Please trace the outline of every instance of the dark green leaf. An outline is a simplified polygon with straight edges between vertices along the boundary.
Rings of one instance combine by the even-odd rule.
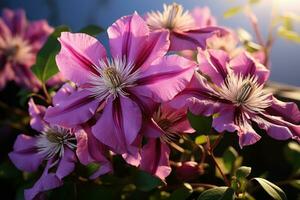
[[[48,39],[40,51],[38,52],[36,61],[35,65],[31,68],[33,72],[37,77],[40,81],[45,82],[59,71],[58,70],[55,60],[55,57],[58,52],[60,48],[59,42],[58,42],[57,38],[60,36],[61,32],[70,31],[70,29],[66,26],[60,26],[55,29],[55,30],[48,38]]]
[[[238,155],[237,151],[232,147],[230,146],[223,154],[223,161],[226,168],[230,171],[233,169],[236,158],[237,160]]]
[[[88,34],[92,36],[96,36],[97,35],[103,31],[103,28],[99,26],[95,25],[89,25],[85,27],[80,30],[79,32]]]
[[[256,180],[262,187],[266,192],[276,200],[287,200],[287,198],[283,190],[282,190],[276,185],[270,182],[265,179],[261,178],[254,178],[251,180]]]
[[[296,172],[299,168],[300,170],[300,145],[298,143],[294,142],[289,142],[286,148],[285,149],[285,156],[287,160],[293,167]]]
[[[211,129],[212,123],[212,117],[199,116],[195,115],[190,112],[188,112],[188,118],[191,125],[194,129],[200,133],[209,133]]]
[[[238,168],[236,172],[236,175],[237,179],[244,179],[250,175],[251,171],[251,167],[242,166]]]
[[[193,191],[193,190],[190,184],[186,183],[184,183],[183,187],[180,188],[174,191],[168,199],[169,200],[184,200],[188,198],[191,194]]]
[[[233,200],[234,198],[234,192],[232,188],[224,187],[216,187],[218,188],[213,188],[205,191],[201,193],[201,194],[198,198],[198,200]]]
[[[227,10],[223,15],[224,18],[228,18],[232,17],[237,14],[241,12],[244,8],[243,6],[235,6],[237,7],[233,7]]]
[[[144,191],[149,191],[161,185],[162,185],[162,181],[159,178],[155,177],[148,173],[143,171],[137,170],[134,176],[134,183],[139,190]]]

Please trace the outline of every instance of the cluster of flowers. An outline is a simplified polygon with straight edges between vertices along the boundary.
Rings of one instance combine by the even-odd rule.
[[[53,98],[52,105],[47,107],[36,105],[32,98],[29,102],[30,125],[40,134],[33,137],[23,134],[19,135],[9,156],[13,163],[21,170],[32,172],[37,170],[41,164],[45,168],[40,178],[31,189],[24,190],[26,199],[33,199],[45,191],[61,186],[64,178],[73,171],[77,162],[87,165],[91,163],[100,163],[100,168],[89,178],[93,179],[114,170],[110,162],[110,157],[117,154],[122,156],[126,162],[163,179],[170,174],[169,156],[170,152],[169,144],[181,134],[195,133],[187,119],[188,110],[197,115],[213,116],[213,128],[219,132],[238,132],[240,147],[256,143],[261,137],[251,126],[255,124],[273,138],[280,140],[294,139],[300,142],[300,111],[294,103],[283,103],[264,90],[264,86],[269,76],[269,70],[261,63],[264,58],[242,51],[236,52],[236,38],[230,30],[218,26],[207,8],[197,8],[192,12],[184,11],[180,4],[164,5],[164,12],[150,12],[144,18],[136,13],[119,19],[107,29],[110,49],[109,58],[103,45],[93,37],[82,33],[63,32],[59,39],[62,48],[55,58],[60,72],[68,82],[63,85]],[[35,38],[43,38],[51,29],[43,22],[25,26],[23,12],[6,11],[0,25],[0,47],[1,63],[6,62],[1,73],[8,73],[22,69],[29,69],[22,61],[36,45]],[[16,83],[24,75],[16,78]],[[47,27],[45,32],[40,27]]]

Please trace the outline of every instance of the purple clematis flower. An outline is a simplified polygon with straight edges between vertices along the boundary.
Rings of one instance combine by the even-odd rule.
[[[151,33],[145,21],[136,13],[132,15],[123,17],[115,22],[108,30],[112,58],[107,58],[106,52],[102,44],[92,37],[81,33],[76,34],[64,32],[59,39],[61,46],[61,50],[57,56],[56,60],[60,70],[66,79],[73,81],[79,89],[52,107],[48,108],[45,117],[47,121],[65,126],[70,127],[89,121],[91,118],[96,117],[96,122],[92,129],[93,135],[100,141],[111,148],[115,153],[136,155],[138,150],[133,144],[135,143],[142,124],[142,117],[143,113],[151,113],[151,107],[157,102],[162,102],[171,100],[176,94],[184,89],[189,82],[194,72],[195,63],[176,55],[165,56],[169,48],[168,32]]]
[[[169,165],[169,156],[170,152],[169,143],[173,142],[179,138],[181,134],[194,133],[195,131],[190,125],[187,118],[187,109],[182,109],[176,110],[172,108],[166,104],[164,104],[159,107],[150,120],[146,122],[141,132],[147,137],[147,144],[142,147],[141,151],[141,155],[140,168],[158,177],[163,180],[169,175],[171,171],[171,167]]]
[[[209,50],[204,52],[199,49],[198,58],[200,73],[196,73],[188,87],[182,92],[175,97],[171,103],[172,107],[187,107],[195,114],[210,116],[214,114],[213,123],[213,127],[219,132],[228,131],[230,132],[237,131],[239,138],[239,143],[241,147],[253,144],[261,138],[251,126],[256,123],[260,128],[266,130],[267,134],[273,138],[280,140],[293,139],[300,141],[300,126],[298,124],[300,120],[300,112],[295,103],[285,103],[278,100],[269,93],[266,92],[263,87],[269,76],[269,71],[262,65],[257,62],[245,52],[230,60],[226,52],[218,50]]]
[[[45,20],[40,20],[29,23],[26,18],[24,10],[19,10],[13,11],[8,9],[4,9],[2,18],[0,18],[0,89],[4,88],[7,82],[13,80],[21,86],[25,86],[31,89],[36,89],[40,87],[40,83],[31,71],[30,68],[35,62],[37,52],[38,52],[46,40],[48,36],[53,30],[48,24]]]
[[[162,12],[157,11],[155,12],[153,11],[147,14],[146,19],[148,25],[152,31],[165,31],[167,30],[170,35],[170,51],[191,50],[196,50],[198,46],[204,49],[206,46],[206,39],[216,34],[221,35],[227,34],[227,31],[223,28],[215,26],[215,21],[207,8],[199,8],[195,10],[191,13],[188,11],[184,11],[183,6],[178,4],[174,3],[170,5],[164,4],[164,11]]]
[[[85,129],[69,129],[46,123],[43,119],[45,111],[45,107],[37,105],[30,99],[29,106],[29,111],[31,118],[30,124],[32,128],[41,133],[34,137],[22,134],[18,136],[13,148],[13,152],[9,153],[9,157],[18,169],[29,172],[37,171],[40,165],[45,161],[46,165],[42,174],[42,175],[32,188],[25,190],[25,199],[34,199],[41,196],[43,191],[50,190],[61,186],[63,183],[62,179],[71,173],[74,169],[77,161],[76,154],[77,154],[80,161],[84,164],[88,164],[92,162],[97,162],[101,164],[101,167],[89,178],[95,178],[112,170],[109,163],[103,155],[102,152],[104,152],[103,146],[93,143],[93,140]],[[91,156],[91,149],[93,154]]]

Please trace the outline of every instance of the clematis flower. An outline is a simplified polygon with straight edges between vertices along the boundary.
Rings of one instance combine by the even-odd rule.
[[[158,33],[150,33],[148,26],[142,18],[136,13],[132,15],[123,17],[115,22],[112,26],[108,28],[108,33],[110,44],[110,48],[112,57],[108,58],[105,50],[101,43],[94,38],[88,35],[80,33],[75,34],[66,32],[61,34],[59,40],[61,44],[61,50],[55,59],[61,72],[65,78],[74,82],[79,89],[52,107],[48,108],[45,117],[48,122],[58,124],[69,127],[84,123],[93,118],[97,121],[92,128],[92,132],[95,137],[104,144],[110,147],[115,153],[137,155],[138,148],[134,145],[142,124],[142,117],[143,113],[151,113],[151,107],[158,102],[170,101],[178,92],[182,91],[189,82],[193,74],[196,64],[193,62],[176,55],[165,56],[169,48],[168,32]]]
[[[95,161],[104,165],[89,178],[95,178],[107,172],[111,171],[110,165],[102,154],[103,151],[96,148],[89,136],[90,134],[81,129],[69,129],[46,123],[43,119],[45,111],[45,107],[37,105],[30,99],[29,106],[29,112],[32,120],[30,121],[31,127],[40,133],[39,135],[33,137],[22,134],[18,136],[13,148],[13,152],[9,153],[9,157],[18,169],[29,172],[37,171],[40,166],[45,163],[44,171],[39,179],[32,188],[25,190],[25,199],[34,199],[40,197],[44,191],[50,190],[59,187],[63,185],[63,178],[69,175],[74,170],[76,161],[77,163],[76,153],[84,165]],[[89,148],[92,149],[97,156],[96,159],[91,160],[89,154]],[[87,142],[92,145],[88,146]]]
[[[147,137],[147,144],[142,147],[141,154],[141,159],[140,168],[158,177],[163,180],[170,174],[171,170],[169,163],[169,156],[170,152],[169,143],[176,141],[180,136],[182,134],[192,133],[196,131],[190,126],[187,117],[187,113],[186,109],[181,109],[177,110],[173,109],[166,104],[162,104],[157,110],[149,121],[144,126],[142,130],[143,134]]]
[[[209,116],[214,114],[213,123],[213,127],[219,132],[228,131],[230,132],[237,131],[239,138],[239,143],[241,147],[256,143],[261,137],[253,128],[253,124],[257,124],[260,128],[265,130],[268,135],[275,139],[281,140],[294,139],[300,142],[300,126],[298,124],[300,120],[300,111],[294,103],[285,103],[278,100],[269,93],[265,92],[264,85],[268,78],[269,72],[264,66],[258,63],[250,56],[245,52],[230,60],[226,52],[218,50],[208,50],[204,52],[199,49],[198,59],[200,72],[195,74],[190,84],[184,91],[177,95],[171,103],[172,107],[187,107],[195,114]]]
[[[147,14],[146,19],[148,25],[152,31],[165,31],[167,30],[170,35],[170,51],[191,50],[196,50],[198,46],[204,49],[206,46],[206,39],[216,34],[220,35],[224,35],[228,32],[226,30],[220,27],[215,26],[215,21],[213,17],[211,17],[208,8],[194,10],[192,14],[188,11],[184,11],[183,6],[178,4],[174,3],[170,5],[164,4],[164,12],[154,11]]]
[[[21,86],[26,86],[27,88],[34,89],[40,87],[40,83],[31,71],[30,68],[35,62],[36,55],[44,43],[48,36],[53,30],[48,24],[45,20],[36,21],[29,23],[26,18],[24,10],[19,10],[13,11],[8,9],[4,9],[2,18],[0,18],[0,89],[4,88],[7,82],[13,80]]]

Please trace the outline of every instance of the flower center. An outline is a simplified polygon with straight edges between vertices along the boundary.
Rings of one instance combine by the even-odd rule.
[[[178,116],[174,113],[162,113],[160,108],[158,111],[154,113],[153,118],[153,119],[157,124],[163,131],[164,132],[160,137],[160,138],[163,142],[170,143],[178,140],[179,138],[179,133],[172,127],[180,120],[181,116]]]
[[[219,94],[221,98],[231,101],[235,106],[240,108],[245,111],[255,113],[263,111],[265,108],[269,107],[271,102],[270,99],[270,94],[265,92],[262,85],[258,83],[258,78],[255,76],[249,76],[245,77],[242,75],[235,75],[234,73],[230,73],[227,77],[225,81],[221,84]]]
[[[27,41],[20,37],[20,36],[16,36],[14,37],[0,38],[0,54],[1,54],[6,57],[7,60],[21,63],[28,59],[31,53],[31,49],[32,50]]]
[[[50,159],[56,156],[62,157],[64,154],[64,149],[66,148],[75,149],[76,147],[76,140],[75,136],[71,133],[69,129],[67,129],[60,127],[56,126],[54,127],[49,127],[39,135],[37,141],[36,145],[39,152],[41,154],[47,158],[48,159]]]
[[[183,6],[178,4],[174,3],[170,5],[168,5],[164,4],[164,9],[163,13],[162,13],[158,11],[153,11],[149,13],[148,14],[147,22],[149,26],[152,30],[155,30],[165,28],[170,30],[181,31],[185,31],[189,30],[193,28],[195,24],[193,17],[190,15],[188,11],[184,12]]]
[[[106,59],[107,60],[101,60],[96,68],[100,75],[91,74],[89,87],[87,89],[92,93],[90,94],[101,101],[110,97],[116,98],[120,95],[124,96],[128,95],[126,89],[134,86],[136,81],[138,77],[139,72],[134,70],[134,65],[130,63],[127,63],[125,59],[115,58],[110,60]]]

